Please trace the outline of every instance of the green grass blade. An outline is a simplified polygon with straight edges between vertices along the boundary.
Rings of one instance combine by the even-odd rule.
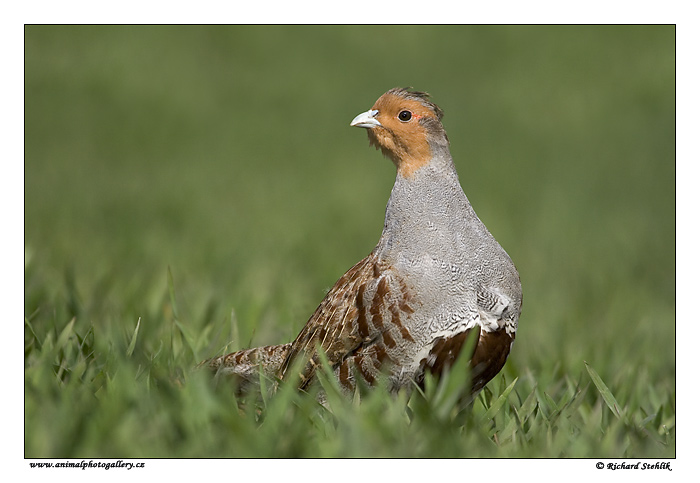
[[[493,403],[484,414],[482,417],[482,422],[484,422],[492,419],[496,414],[504,405],[509,395],[513,389],[518,380],[517,376],[511,383],[503,392]]]
[[[172,273],[170,266],[168,266],[167,271],[167,276],[169,296],[172,310],[173,316],[175,320],[179,320],[179,317],[175,298],[174,285],[174,281]]]
[[[584,364],[588,372],[596,387],[602,396],[606,404],[614,415],[619,419],[621,418],[620,406],[616,399],[612,393],[599,375],[588,363],[584,361]]]
[[[59,350],[64,347],[67,343],[70,337],[73,333],[73,328],[75,324],[76,318],[75,320],[75,316],[66,326],[61,332],[55,343],[54,350]]]
[[[139,317],[129,345],[127,349],[126,354],[127,357],[131,357],[133,353],[135,348],[138,335],[140,328],[141,317]]]

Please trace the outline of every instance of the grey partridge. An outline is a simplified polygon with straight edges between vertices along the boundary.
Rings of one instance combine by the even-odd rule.
[[[397,175],[386,209],[384,229],[377,245],[369,255],[350,269],[336,282],[293,342],[288,344],[251,348],[203,362],[218,373],[235,375],[243,385],[259,381],[259,370],[270,377],[297,381],[303,389],[313,380],[320,363],[319,348],[324,352],[341,386],[350,392],[354,390],[360,377],[370,387],[383,372],[393,390],[422,383],[427,371],[439,376],[454,363],[471,332],[478,331],[471,357],[472,396],[502,369],[514,341],[521,309],[522,294],[519,275],[511,259],[476,215],[459,182],[449,148],[449,142],[441,121],[444,112],[425,93],[396,87],[383,94],[370,110],[355,117],[350,125],[367,129],[370,143],[396,164]],[[291,367],[300,368],[300,373],[292,374]]]

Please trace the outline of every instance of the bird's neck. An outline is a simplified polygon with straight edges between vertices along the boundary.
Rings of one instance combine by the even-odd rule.
[[[384,155],[391,159],[396,166],[398,176],[409,179],[413,177],[416,172],[422,168],[432,164],[437,166],[442,162],[454,172],[454,167],[449,150],[449,143],[446,137],[437,137],[434,139],[424,139],[418,142],[413,142],[409,144],[405,144],[394,138],[387,139],[383,139],[383,144],[380,146]]]
[[[470,226],[479,227],[481,223],[472,208],[461,186],[449,152],[447,156],[433,158],[430,163],[414,171],[411,176],[406,177],[399,171],[387,205],[384,229],[377,248],[378,254],[390,260],[397,257],[418,256],[440,251],[455,242],[455,237],[460,237]]]

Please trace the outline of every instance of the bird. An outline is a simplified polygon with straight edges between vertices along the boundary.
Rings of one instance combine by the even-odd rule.
[[[425,92],[396,87],[381,95],[371,109],[356,116],[349,125],[367,130],[370,145],[381,151],[396,166],[396,178],[386,207],[383,231],[375,248],[337,280],[293,341],[284,344],[250,348],[201,362],[218,375],[233,375],[241,388],[258,384],[260,372],[277,381],[290,381],[304,391],[317,378],[324,357],[343,391],[353,393],[360,387],[371,388],[383,377],[391,391],[421,387],[428,373],[440,378],[458,361],[468,361],[471,381],[470,393],[473,398],[504,366],[515,338],[522,305],[522,290],[519,274],[510,257],[479,219],[463,190],[450,151],[450,143],[442,123],[443,112]],[[459,358],[462,349],[471,350],[468,358]]]

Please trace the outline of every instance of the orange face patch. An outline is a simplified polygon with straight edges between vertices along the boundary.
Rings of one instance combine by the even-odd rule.
[[[376,119],[382,124],[367,131],[372,145],[382,150],[383,154],[390,158],[395,164],[399,173],[405,177],[411,177],[416,170],[429,163],[431,156],[431,152],[428,141],[428,132],[421,120],[425,118],[432,118],[440,122],[433,111],[416,100],[404,98],[389,92],[378,99],[372,108],[378,111]]]

